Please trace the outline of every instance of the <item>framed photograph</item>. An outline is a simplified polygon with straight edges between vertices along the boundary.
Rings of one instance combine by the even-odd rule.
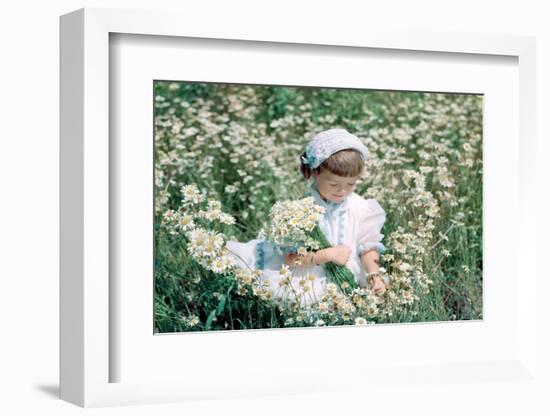
[[[196,21],[182,27],[179,15],[102,9],[82,9],[61,17],[61,398],[84,407],[330,391],[355,391],[360,388],[406,388],[407,383],[500,382],[536,383],[536,267],[529,260],[535,230],[533,177],[534,173],[535,43],[533,38],[503,35],[408,32],[344,31],[328,36],[318,29],[280,32],[276,27],[245,27],[244,35],[234,35],[229,25],[210,28]],[[502,261],[512,243],[515,255]]]
[[[207,83],[154,80],[155,125],[155,333],[170,332],[336,326],[482,319],[482,94],[402,92],[339,88]],[[307,159],[332,145],[331,154],[322,154],[317,164]]]

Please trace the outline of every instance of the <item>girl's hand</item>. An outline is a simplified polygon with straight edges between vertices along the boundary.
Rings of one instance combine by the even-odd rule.
[[[304,256],[300,255],[296,253],[289,253],[284,256],[285,263],[289,266],[298,266],[303,265],[304,261]]]
[[[310,251],[304,254],[290,253],[285,255],[284,258],[285,264],[292,267],[297,266],[304,266],[306,267],[314,265],[315,257],[315,252]]]
[[[382,295],[386,290],[386,285],[383,279],[379,276],[373,276],[369,281],[369,286],[372,291],[377,295]]]
[[[346,265],[347,262],[351,254],[351,248],[346,245],[340,245],[329,248],[329,253],[330,261],[334,263],[342,266]]]

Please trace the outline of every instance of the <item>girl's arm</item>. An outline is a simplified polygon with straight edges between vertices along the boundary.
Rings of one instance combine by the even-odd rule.
[[[331,261],[331,252],[330,248],[316,251],[310,251],[303,255],[295,253],[291,253],[284,256],[285,264],[291,266],[306,266],[321,265]]]
[[[372,249],[365,252],[361,255],[361,260],[368,274],[369,273],[379,272],[379,254],[376,249]],[[372,278],[372,285],[371,289],[376,293],[378,292],[381,294],[385,292],[386,286],[383,277],[379,275],[374,275]]]
[[[368,273],[375,272],[379,271],[379,254],[377,250],[376,249],[372,249],[365,252],[361,255],[361,258],[363,265]]]
[[[297,254],[287,254],[285,257],[285,263],[290,266],[294,266],[298,265],[305,266],[321,265],[330,262],[341,265],[345,265],[348,260],[352,250],[346,245],[341,245],[315,251],[309,251],[303,255]]]

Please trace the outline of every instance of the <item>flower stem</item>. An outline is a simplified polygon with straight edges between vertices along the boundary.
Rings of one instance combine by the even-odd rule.
[[[322,265],[327,275],[332,282],[338,285],[338,286],[344,293],[348,293],[352,290],[357,287],[353,273],[345,266],[336,264],[337,263],[329,262]],[[317,224],[312,231],[312,236],[319,244],[319,249],[324,249],[332,247],[330,243]]]

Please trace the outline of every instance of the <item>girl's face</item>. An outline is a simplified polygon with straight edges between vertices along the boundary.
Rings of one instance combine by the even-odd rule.
[[[313,173],[314,179],[316,181],[316,185],[320,195],[327,200],[336,203],[342,202],[345,198],[347,196],[355,190],[359,176],[355,177],[344,177],[336,175],[325,169],[321,169],[320,173]]]

